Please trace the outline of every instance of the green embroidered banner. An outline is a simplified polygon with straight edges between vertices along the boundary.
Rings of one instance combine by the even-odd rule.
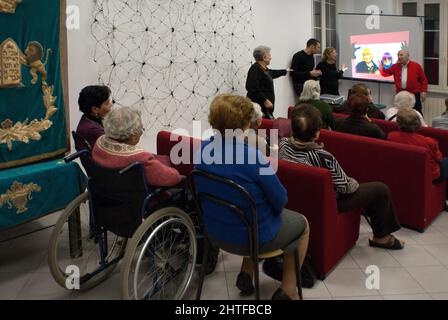
[[[18,225],[57,211],[65,208],[68,204],[85,190],[85,176],[76,162],[65,163],[62,159],[39,163],[0,171],[0,230]]]
[[[0,0],[0,169],[9,168],[50,158],[63,154],[68,150],[66,113],[64,101],[63,82],[64,76],[61,64],[61,51],[62,35],[61,10],[63,1],[55,0]]]

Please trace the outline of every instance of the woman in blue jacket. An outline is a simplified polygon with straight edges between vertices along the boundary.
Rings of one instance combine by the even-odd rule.
[[[196,168],[232,180],[246,189],[255,201],[258,218],[259,238],[259,247],[260,253],[266,253],[281,249],[285,252],[284,257],[283,278],[281,286],[273,295],[272,299],[298,299],[294,260],[294,250],[299,249],[301,264],[303,261],[308,247],[309,228],[306,218],[302,215],[284,208],[287,201],[287,193],[268,161],[259,150],[244,143],[244,131],[249,129],[251,119],[254,111],[252,103],[248,98],[226,94],[217,96],[211,104],[209,115],[209,121],[216,133],[210,140],[203,142]],[[208,234],[215,243],[231,244],[236,251],[244,252],[247,247],[248,238],[246,227],[241,221],[231,210],[210,201],[203,201],[204,221]],[[198,177],[196,181],[196,187],[199,192],[203,190],[235,203],[241,207],[247,209],[246,214],[250,217],[251,213],[241,198],[230,190],[226,190]],[[237,280],[237,286],[241,291],[241,295],[247,295],[253,292],[252,280],[254,269],[250,258],[243,258],[241,270]]]

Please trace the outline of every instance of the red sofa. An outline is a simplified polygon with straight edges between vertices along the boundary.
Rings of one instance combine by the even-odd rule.
[[[335,195],[330,174],[328,170],[306,166],[280,160],[277,175],[288,191],[288,199],[287,208],[304,214],[308,219],[310,226],[310,231],[309,251],[312,264],[319,278],[323,280],[326,276],[356,243],[359,235],[360,212],[338,213]],[[172,149],[178,140],[170,141],[171,132],[161,131],[157,137],[157,154],[162,155],[170,155]],[[186,175],[192,170],[193,165],[174,165],[182,174]],[[193,138],[186,138],[192,142]]]
[[[424,148],[376,139],[325,130],[321,130],[320,140],[325,144],[325,148],[336,157],[346,172],[360,182],[381,181],[389,186],[400,223],[404,226],[423,232],[444,209],[445,205],[445,198],[446,182],[436,185],[432,183],[431,165],[429,156]]]
[[[439,142],[439,147],[444,157],[448,157],[448,131],[440,129],[429,127],[423,127],[417,132],[420,134],[429,137],[433,138]],[[392,121],[387,121],[379,119],[371,119],[387,134],[393,131],[397,131],[399,130],[396,122]],[[336,119],[340,118],[344,118],[348,116],[347,114],[337,113],[333,113],[334,118]],[[288,112],[288,119],[290,119],[291,114],[293,107],[289,107]]]
[[[423,127],[417,132],[424,136],[431,137],[439,142],[439,147],[444,157],[448,157],[448,131],[440,129],[429,127]],[[393,131],[399,131],[398,126],[396,122],[392,121],[387,121],[379,119],[371,119],[387,134]],[[337,113],[333,113],[335,119],[347,117],[349,115]]]
[[[388,185],[391,191],[397,214],[402,225],[423,232],[444,209],[445,205],[445,195],[446,182],[433,186],[429,158],[424,148],[371,138],[325,130],[321,130],[320,140],[325,143],[325,149],[332,153],[338,160],[346,172],[360,182],[381,181]],[[276,123],[272,123],[272,127],[279,130],[279,138],[291,136],[290,119],[277,119]],[[263,126],[269,127],[271,123],[267,120],[263,122]]]

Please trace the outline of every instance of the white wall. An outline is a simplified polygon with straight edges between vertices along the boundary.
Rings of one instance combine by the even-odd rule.
[[[77,0],[67,0],[67,5],[77,5],[80,9],[80,15],[81,21],[80,30],[68,30],[68,72],[70,111],[70,130],[75,130],[82,114],[79,111],[77,102],[79,93],[84,86],[91,84],[97,84],[98,70],[96,65],[93,61],[93,51],[95,43],[90,35],[90,25],[92,18],[93,1]]]
[[[291,63],[292,57],[296,52],[305,48],[307,40],[312,36],[312,1],[282,0],[280,6],[280,1],[266,0],[254,0],[254,23],[256,39],[257,44],[263,44],[272,48],[272,58],[270,68],[275,69],[280,69],[289,68]],[[287,107],[295,104],[295,98],[290,77],[288,76],[276,79],[274,82],[276,97],[276,102],[275,117],[287,117]]]
[[[289,68],[292,57],[294,53],[304,48],[306,41],[312,36],[312,1],[284,0],[280,1],[268,0],[251,0],[254,13],[254,19],[255,45],[264,44],[272,48],[273,59],[270,68]],[[93,1],[77,0],[68,0],[67,5],[76,5],[80,8],[81,20],[81,29],[68,31],[68,55],[69,64],[68,69],[69,79],[70,113],[70,129],[74,131],[81,116],[77,104],[78,94],[84,86],[98,83],[98,67],[93,61],[93,53],[96,44],[91,35],[90,25],[92,20]],[[286,116],[288,106],[294,104],[295,100],[290,77],[286,76],[275,80],[276,98],[276,116]],[[155,152],[155,137],[145,137],[139,144],[145,148]]]

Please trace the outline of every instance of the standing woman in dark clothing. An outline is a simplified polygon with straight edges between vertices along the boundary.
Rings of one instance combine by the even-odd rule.
[[[272,119],[274,110],[275,98],[273,79],[287,75],[287,69],[279,70],[270,70],[268,67],[271,61],[271,48],[264,46],[259,46],[254,49],[253,56],[256,62],[249,69],[246,83],[247,97],[251,99],[253,102],[258,103],[261,107],[265,118]]]
[[[322,74],[320,80],[321,94],[339,95],[339,80],[343,75],[344,70],[338,70],[336,66],[337,56],[336,48],[330,47],[324,50],[323,57],[322,61],[316,66],[316,70],[321,70]]]

